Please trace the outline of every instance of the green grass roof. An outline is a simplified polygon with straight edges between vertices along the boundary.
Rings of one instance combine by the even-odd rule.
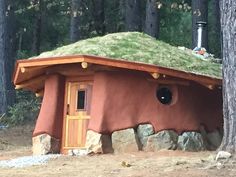
[[[45,52],[35,58],[51,57],[71,55],[76,55],[74,54],[83,55],[92,55],[112,58],[113,59],[122,59],[135,62],[139,62],[161,66],[196,74],[208,76],[215,78],[222,78],[221,65],[210,61],[206,61],[198,58],[193,55],[189,50],[181,50],[164,42],[155,39],[145,34],[137,32],[123,32],[121,33],[115,33],[106,35],[102,37],[96,37],[83,40],[77,42],[66,46],[60,47],[52,51]]]

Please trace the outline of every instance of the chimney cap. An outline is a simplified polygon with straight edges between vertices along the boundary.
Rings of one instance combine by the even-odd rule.
[[[206,26],[207,24],[207,22],[203,21],[197,21],[196,24],[199,25]]]

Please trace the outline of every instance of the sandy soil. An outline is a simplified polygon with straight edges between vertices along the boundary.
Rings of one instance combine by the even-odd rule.
[[[161,151],[159,152],[144,152],[124,154],[120,154],[98,155],[78,157],[70,156],[62,156],[56,159],[49,161],[46,165],[35,166],[24,168],[0,168],[0,177],[16,177],[20,176],[29,177],[48,177],[46,176],[55,177],[68,177],[72,176],[87,177],[145,177],[198,177],[236,177],[236,159],[233,158],[228,161],[215,162],[214,158],[215,156],[215,152],[201,152],[195,153],[176,151]],[[26,126],[9,129],[4,131],[0,130],[0,160],[13,158],[31,154],[31,142],[32,126]]]

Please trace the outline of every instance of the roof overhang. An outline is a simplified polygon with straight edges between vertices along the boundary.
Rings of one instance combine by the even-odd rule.
[[[208,76],[200,75],[193,73],[186,72],[169,68],[162,67],[155,65],[148,64],[137,62],[133,62],[120,59],[114,59],[102,57],[86,55],[74,55],[72,56],[53,57],[47,58],[39,58],[23,60],[17,60],[15,67],[15,70],[13,76],[13,84],[17,85],[21,84],[28,80],[35,80],[35,82],[43,82],[44,77],[47,73],[47,69],[52,66],[58,65],[78,63],[86,62],[87,63],[106,66],[141,71],[152,73],[156,73],[160,74],[179,78],[197,82],[201,84],[208,85],[222,85],[222,79],[218,78],[213,78]],[[25,73],[27,70],[27,76]],[[35,74],[29,74],[33,72]],[[25,86],[26,90],[27,88],[26,84]]]

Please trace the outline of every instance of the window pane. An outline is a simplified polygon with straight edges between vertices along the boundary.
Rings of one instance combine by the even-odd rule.
[[[85,109],[85,101],[86,97],[85,94],[86,94],[84,90],[79,90],[78,92],[77,105],[77,109]]]

